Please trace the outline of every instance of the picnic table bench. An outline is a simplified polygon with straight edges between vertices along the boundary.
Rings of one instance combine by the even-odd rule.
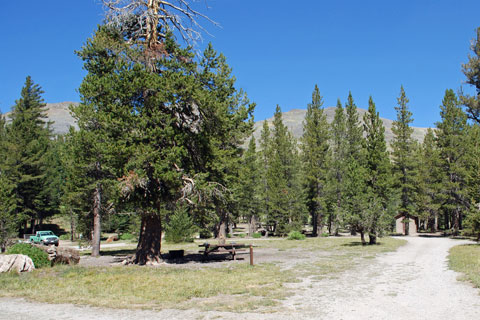
[[[219,244],[215,244],[203,243],[205,244],[200,244],[199,247],[204,247],[204,249],[199,252],[204,254],[204,258],[208,258],[208,255],[214,252],[227,252],[231,254],[233,260],[236,260],[236,256],[239,251],[246,251],[248,247],[251,247],[251,245],[239,244],[233,243]]]

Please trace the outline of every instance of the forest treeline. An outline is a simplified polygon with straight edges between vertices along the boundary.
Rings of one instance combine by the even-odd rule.
[[[363,242],[376,243],[377,237],[393,230],[394,216],[419,217],[422,228],[434,231],[441,229],[457,234],[461,231],[480,235],[480,29],[472,47],[474,53],[463,67],[468,83],[474,87],[476,94],[471,96],[448,89],[440,106],[441,121],[428,131],[422,144],[412,139],[412,115],[406,93],[401,86],[396,106],[397,118],[393,124],[394,139],[389,147],[385,140],[385,131],[372,97],[368,100],[368,112],[360,119],[351,92],[344,103],[338,101],[333,123],[327,123],[319,88],[315,85],[305,118],[303,136],[298,142],[283,124],[281,109],[277,106],[271,127],[265,120],[258,145],[252,136],[254,103],[249,102],[245,93],[235,87],[235,80],[225,58],[210,45],[198,57],[191,48],[182,48],[168,32],[154,35],[160,40],[153,43],[134,37],[135,24],[130,20],[121,25],[102,25],[77,53],[82,60],[87,73],[79,89],[81,104],[70,108],[79,126],[63,136],[54,135],[46,118],[41,88],[28,77],[8,120],[0,119],[0,243],[3,251],[9,238],[32,232],[49,216],[60,214],[70,218],[72,238],[81,234],[93,242],[92,256],[99,255],[101,229],[136,233],[138,241],[135,263],[143,264],[159,261],[163,230],[172,238],[182,231],[187,239],[195,232],[225,240],[230,224],[248,220],[250,236],[261,226],[271,234],[282,236],[311,224],[313,236],[339,233],[340,229],[359,234]]]

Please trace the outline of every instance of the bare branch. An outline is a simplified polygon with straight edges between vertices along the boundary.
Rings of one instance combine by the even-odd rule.
[[[106,13],[105,13],[107,23],[121,28],[129,34],[134,40],[143,39],[146,41],[148,46],[152,46],[155,42],[161,42],[165,34],[169,31],[176,32],[189,45],[195,46],[198,40],[202,40],[202,33],[210,34],[198,21],[202,19],[218,27],[219,24],[204,14],[192,8],[191,4],[186,0],[102,0]]]

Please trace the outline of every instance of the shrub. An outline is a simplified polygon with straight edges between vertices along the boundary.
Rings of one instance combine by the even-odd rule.
[[[323,237],[329,237],[330,236],[328,232],[324,232],[320,235]]]
[[[193,236],[197,229],[188,213],[188,208],[184,207],[178,207],[175,211],[167,225],[165,229],[165,240],[168,242],[178,243],[185,242],[193,242]]]
[[[69,233],[65,233],[67,234],[63,234],[59,236],[59,239],[62,240],[70,240],[71,238],[71,234]]]
[[[201,229],[199,233],[199,237],[202,239],[207,239],[212,238],[213,234],[209,230],[205,229]]]
[[[132,240],[136,237],[133,234],[129,233],[124,233],[119,236],[119,240]]]
[[[246,236],[246,234],[244,233],[240,233],[236,235],[237,237],[241,238],[245,238]]]
[[[303,240],[307,237],[305,235],[298,231],[291,231],[288,235],[287,240]]]
[[[261,238],[262,236],[262,234],[258,232],[254,233],[252,235],[253,238]]]
[[[8,249],[7,254],[22,254],[27,256],[31,258],[36,268],[40,268],[51,265],[51,263],[48,259],[48,254],[41,249],[26,243],[17,243]]]

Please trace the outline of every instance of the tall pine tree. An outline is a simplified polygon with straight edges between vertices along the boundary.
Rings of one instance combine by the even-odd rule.
[[[43,208],[47,205],[42,198],[42,191],[46,185],[46,175],[47,165],[45,157],[48,153],[50,133],[46,119],[46,106],[42,97],[43,92],[40,86],[32,81],[31,77],[28,76],[21,91],[21,97],[16,102],[10,115],[11,122],[8,126],[8,143],[12,157],[9,164],[12,171],[12,177],[16,183],[14,192],[16,197],[16,207],[17,219],[23,223],[25,231],[27,221],[31,220],[31,231],[34,232],[36,223],[45,215]]]
[[[394,201],[391,190],[391,167],[385,139],[385,129],[374,104],[372,97],[370,97],[368,112],[363,115],[365,136],[364,145],[366,174],[367,194],[369,206],[365,216],[367,229],[369,236],[369,244],[376,244],[377,236],[382,233],[387,228],[392,217],[391,214],[392,202]]]
[[[344,184],[345,180],[347,161],[347,142],[346,121],[345,112],[340,101],[338,99],[334,118],[331,124],[331,155],[331,161],[330,170],[328,170],[328,183],[330,198],[330,216],[329,214],[331,228],[334,234],[337,235],[340,221],[341,213],[344,208],[345,188]]]
[[[405,230],[408,235],[408,222],[411,215],[415,214],[416,210],[416,191],[417,159],[414,158],[415,155],[413,146],[414,142],[412,137],[413,129],[409,126],[413,122],[412,115],[408,108],[408,99],[402,86],[401,85],[400,95],[397,99],[397,105],[395,109],[397,112],[397,119],[393,122],[392,131],[394,135],[392,146],[393,169],[395,177],[395,186],[400,196],[400,200],[399,213],[404,215],[405,219]]]
[[[307,110],[303,125],[303,135],[301,141],[302,158],[305,194],[307,207],[310,214],[313,227],[313,236],[317,236],[321,234],[325,221],[327,210],[327,176],[330,164],[329,127],[322,107],[323,101],[317,85],[316,84],[312,96],[312,102],[307,106]]]
[[[444,214],[444,219],[445,229],[451,228],[454,235],[458,235],[462,218],[465,212],[467,196],[465,185],[466,173],[466,148],[465,141],[467,125],[467,117],[459,105],[458,99],[452,89],[447,89],[442,103],[440,113],[442,121],[436,123],[437,129],[437,145],[439,150],[441,161],[442,189],[440,194],[441,208]]]
[[[15,184],[11,174],[11,168],[9,164],[9,160],[12,155],[10,151],[7,139],[6,120],[0,113],[0,252],[4,253],[9,239],[15,235],[18,224],[17,218],[15,214],[16,204],[14,191],[15,189]]]

